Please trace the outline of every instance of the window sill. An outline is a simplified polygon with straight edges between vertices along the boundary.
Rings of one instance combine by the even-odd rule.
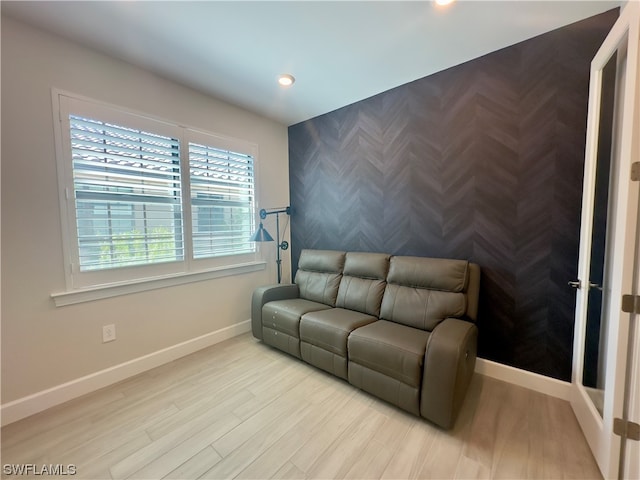
[[[267,267],[265,261],[257,261],[229,266],[221,267],[205,271],[189,273],[182,273],[174,275],[103,285],[69,292],[53,293],[51,297],[57,307],[87,302],[124,295],[191,283],[263,270]]]

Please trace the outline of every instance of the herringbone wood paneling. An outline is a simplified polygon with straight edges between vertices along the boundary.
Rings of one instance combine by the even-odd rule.
[[[479,325],[480,356],[564,380],[570,380],[575,297],[565,283],[576,275],[590,60],[619,14],[614,10],[563,28],[419,80],[289,128],[291,201],[293,210],[291,220],[293,270],[302,248],[314,248],[385,252],[397,254],[469,259],[480,264],[483,272]]]

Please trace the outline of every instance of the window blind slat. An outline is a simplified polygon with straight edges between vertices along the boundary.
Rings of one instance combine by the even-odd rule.
[[[195,184],[210,184],[212,180],[221,185],[228,184],[238,184],[246,186],[246,188],[252,188],[253,184],[253,176],[251,175],[244,176],[223,174],[203,174],[198,171],[192,171],[191,173],[192,177],[192,182]]]
[[[125,192],[117,190],[131,188],[132,183],[124,182],[108,182],[90,179],[86,179],[79,177],[75,181],[76,188],[79,193],[86,192],[93,192],[97,195],[103,194],[115,195],[124,199]],[[135,184],[136,191],[132,191],[129,195],[134,196],[153,196],[149,193],[155,192],[159,194],[163,197],[179,198],[179,192],[176,192],[176,186],[169,187],[161,185],[145,184],[141,185]]]
[[[170,163],[162,160],[161,158],[157,160],[153,158],[127,158],[103,152],[97,155],[97,152],[91,152],[91,155],[82,153],[82,151],[74,150],[74,158],[73,156],[74,165],[81,168],[100,169],[115,169],[123,171],[146,172],[156,172],[163,175],[170,175],[174,173],[174,167],[175,157],[171,157],[174,162]]]
[[[142,161],[151,163],[156,161],[158,167],[170,165],[175,161],[176,156],[165,151],[160,152],[156,149],[130,149],[108,144],[89,144],[74,138],[72,139],[74,148],[74,159],[84,158],[93,159],[102,159],[106,162],[125,164]]]
[[[235,164],[229,161],[214,163],[206,161],[198,161],[194,159],[191,163],[191,169],[198,170],[205,172],[215,172],[237,174],[242,175],[253,176],[253,169],[250,165],[242,164]]]

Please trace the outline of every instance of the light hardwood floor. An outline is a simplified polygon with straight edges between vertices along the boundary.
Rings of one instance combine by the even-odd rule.
[[[429,478],[578,479],[601,478],[594,460],[572,412],[567,402],[476,374],[454,430],[445,431],[362,392],[342,381],[283,353],[267,347],[245,334],[11,425],[2,428],[2,464],[75,464],[78,479],[108,478],[169,479],[222,478],[258,479],[267,478],[317,478],[384,479]]]

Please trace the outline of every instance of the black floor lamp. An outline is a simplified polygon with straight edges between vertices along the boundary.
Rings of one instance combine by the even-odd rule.
[[[281,283],[281,259],[280,250],[288,250],[289,244],[284,240],[280,241],[279,214],[284,213],[290,216],[290,207],[288,206],[282,209],[277,209],[268,211],[262,208],[259,213],[261,219],[264,220],[269,215],[276,214],[276,238],[278,243],[277,248],[277,260],[276,258],[278,277],[278,283]],[[251,236],[249,240],[255,242],[265,242],[274,241],[273,237],[268,232],[264,227],[261,220],[258,230]]]

